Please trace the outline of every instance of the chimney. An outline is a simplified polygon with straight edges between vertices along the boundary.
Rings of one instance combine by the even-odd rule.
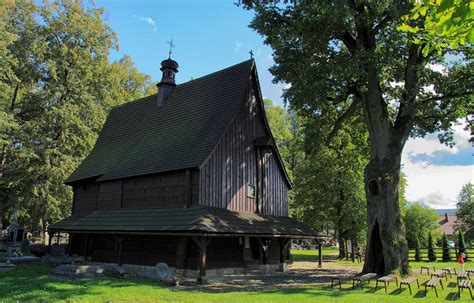
[[[162,77],[161,81],[157,85],[158,89],[158,93],[157,102],[158,107],[162,106],[166,98],[172,91],[176,85],[175,80],[175,75],[178,71],[178,67],[179,67],[178,63],[170,58],[162,61],[160,70],[162,71]]]
[[[448,222],[448,215],[449,214],[445,213],[445,221]]]

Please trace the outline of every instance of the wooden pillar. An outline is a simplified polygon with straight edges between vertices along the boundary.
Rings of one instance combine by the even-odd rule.
[[[54,237],[54,233],[52,232],[48,232],[48,247],[47,252],[49,253],[51,252],[52,238]]]
[[[280,264],[279,271],[284,272],[285,270],[286,260],[288,249],[288,244],[290,243],[290,239],[286,238],[279,238],[280,251]]]
[[[72,240],[73,234],[68,234],[67,252],[67,255],[70,256],[72,255]]]
[[[270,240],[267,239],[257,238],[260,247],[261,257],[261,261],[263,265],[266,265],[268,261],[268,249],[271,242],[271,238]]]
[[[122,266],[123,264],[123,243],[126,237],[127,236],[121,236],[117,235],[116,237],[117,249],[118,249],[117,262],[118,266]]]
[[[199,273],[197,279],[197,283],[202,284],[202,285],[207,284],[207,278],[206,274],[207,264],[207,247],[211,240],[207,238],[202,236],[203,237],[194,237],[192,238],[195,242],[199,248],[200,252],[199,263]]]
[[[85,234],[84,245],[83,251],[84,259],[85,260],[87,260],[88,254],[89,238],[89,234]]]
[[[354,241],[352,238],[351,243],[351,257],[353,264],[355,261],[355,250],[354,245]]]
[[[184,237],[179,237],[177,241],[176,256],[176,269],[184,269],[186,264],[187,250],[188,242],[188,238],[183,236]]]
[[[322,268],[322,244],[320,241],[318,244],[318,268]]]
[[[57,235],[57,243],[59,246],[60,242],[60,232],[58,232]]]

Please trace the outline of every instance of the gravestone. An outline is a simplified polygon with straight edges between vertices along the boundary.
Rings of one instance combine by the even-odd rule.
[[[165,263],[159,263],[155,266],[157,277],[158,279],[165,281],[171,279],[172,277],[171,273],[167,264]]]

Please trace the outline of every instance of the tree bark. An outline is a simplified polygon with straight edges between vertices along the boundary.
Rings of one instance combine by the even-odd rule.
[[[383,148],[386,152],[384,158],[372,157],[365,169],[365,175],[366,193],[368,205],[368,240],[364,267],[363,272],[373,272],[384,275],[394,272],[398,272],[404,274],[408,272],[408,250],[405,235],[405,229],[400,214],[398,190],[400,175],[400,168],[402,148],[398,148],[391,144]]]

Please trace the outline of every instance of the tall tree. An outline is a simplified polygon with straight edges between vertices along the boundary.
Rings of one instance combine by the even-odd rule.
[[[464,232],[467,238],[471,240],[474,239],[474,185],[471,183],[466,183],[462,188],[459,194],[457,204],[457,209],[456,213],[457,217],[461,224],[461,228]]]
[[[406,236],[408,244],[410,248],[414,248],[416,245],[416,241],[417,237],[422,243],[427,243],[428,239],[428,235],[430,232],[436,235],[436,231],[438,227],[439,216],[435,210],[423,204],[419,203],[414,203],[407,208],[404,217],[403,217],[406,230]]]
[[[70,187],[63,185],[64,180],[92,148],[110,107],[144,95],[150,82],[149,76],[138,73],[128,57],[112,65],[109,61],[109,51],[117,47],[115,34],[103,19],[103,8],[87,7],[80,1],[69,0],[45,2],[36,5],[33,1],[19,0],[8,6],[1,18],[7,34],[12,37],[6,46],[7,61],[1,73],[0,85],[9,88],[1,96],[2,116],[0,123],[2,150],[0,172],[1,202],[2,214],[7,216],[13,207],[19,209],[20,223],[36,228],[48,221],[55,221],[67,215],[72,198]],[[0,53],[4,50],[0,44]]]
[[[404,227],[400,213],[398,193],[402,150],[409,136],[421,136],[436,131],[445,132],[440,138],[444,142],[451,142],[451,126],[454,121],[467,116],[468,109],[472,104],[471,98],[474,81],[472,56],[474,52],[468,47],[448,48],[423,54],[426,42],[414,42],[412,33],[397,30],[403,16],[409,14],[414,5],[414,1],[373,1],[347,0],[321,1],[299,1],[283,4],[276,4],[272,1],[249,1],[243,1],[246,8],[255,10],[256,15],[250,26],[265,37],[265,42],[273,48],[275,64],[271,69],[276,81],[292,84],[284,95],[291,106],[309,115],[316,115],[331,106],[339,111],[339,118],[334,125],[334,134],[361,108],[370,139],[370,159],[365,168],[365,187],[368,210],[368,249],[364,266],[364,272],[388,273],[397,269],[403,273],[408,271],[408,255]],[[444,72],[435,71],[431,66],[444,64],[446,54],[462,60],[446,67]]]

